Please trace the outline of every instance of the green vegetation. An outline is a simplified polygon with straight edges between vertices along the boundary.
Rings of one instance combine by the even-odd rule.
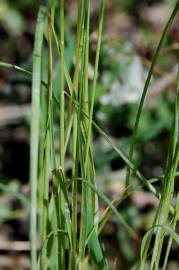
[[[156,112],[157,122],[154,121],[144,106],[150,83],[163,46],[167,39],[173,21],[179,9],[178,0],[165,27],[152,61],[139,104],[135,120],[133,116],[136,109],[132,104],[128,109],[130,117],[127,121],[128,129],[132,126],[132,137],[124,137],[121,145],[105,131],[115,113],[120,120],[123,116],[121,112],[111,108],[110,104],[98,104],[105,119],[100,125],[95,117],[95,107],[99,100],[108,91],[108,86],[115,81],[119,71],[125,80],[127,66],[125,60],[121,68],[122,61],[130,55],[130,46],[122,46],[126,54],[119,64],[106,59],[108,52],[108,46],[103,38],[103,32],[105,8],[105,0],[98,1],[98,19],[95,23],[95,48],[92,56],[90,48],[91,21],[90,8],[91,0],[77,0],[77,21],[75,38],[66,36],[69,30],[65,15],[64,0],[51,0],[48,7],[40,7],[37,19],[34,44],[32,72],[14,65],[0,62],[0,67],[13,68],[32,78],[32,101],[30,143],[30,207],[27,199],[4,184],[0,184],[0,189],[13,194],[30,208],[30,231],[31,253],[31,269],[53,269],[57,270],[66,269],[96,269],[105,270],[110,268],[105,248],[101,239],[101,234],[113,214],[129,248],[131,243],[137,241],[138,235],[134,221],[130,221],[130,213],[125,210],[125,202],[132,194],[144,188],[157,198],[158,204],[152,216],[152,222],[142,240],[139,259],[132,255],[130,263],[136,269],[143,269],[158,270],[161,266],[161,253],[165,253],[161,269],[166,269],[173,239],[179,245],[179,237],[176,230],[179,210],[179,196],[175,194],[175,180],[178,175],[179,145],[179,71],[177,77],[177,87],[173,115],[171,115],[168,103],[162,97],[157,100]],[[140,150],[136,159],[135,149],[144,143],[157,137],[164,128],[170,129],[170,136],[163,175],[159,175],[151,178],[144,175],[140,168]],[[98,171],[116,157],[125,164],[124,187],[121,195],[112,200],[104,194],[103,189],[99,187],[103,180],[98,183]],[[94,146],[95,136],[100,138],[99,145],[103,143],[108,151],[98,150],[96,158],[96,150]],[[91,59],[95,63],[91,78],[88,73]],[[165,235],[167,235],[167,246],[163,251]],[[105,205],[104,210],[99,209],[101,202]],[[101,70],[100,65],[106,66],[106,70]],[[70,160],[71,164],[70,171],[67,164]],[[103,77],[107,78],[105,84],[102,81]],[[131,1],[127,1],[125,8],[129,5]],[[38,241],[40,237],[40,248],[38,248]],[[116,49],[112,52],[117,56]],[[161,185],[161,191],[156,185]]]

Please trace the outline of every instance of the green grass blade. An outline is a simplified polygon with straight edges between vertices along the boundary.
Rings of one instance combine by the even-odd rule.
[[[74,180],[72,184],[72,216],[73,238],[73,244],[72,261],[72,265],[74,265],[74,267],[77,267],[77,257],[76,259],[77,253],[77,191],[77,183],[76,179],[78,175],[78,164],[79,160],[78,145],[78,130],[77,113],[72,103],[70,103],[70,107],[69,111],[71,111],[73,119],[72,134],[72,177]],[[75,67],[73,77],[72,85],[72,89],[70,90],[75,99],[77,98],[79,91],[79,82],[81,58],[81,54],[82,48],[81,44],[82,40],[82,30],[84,26],[83,7],[83,2],[84,1],[80,0],[78,2],[78,8],[77,29],[76,45],[75,54]]]
[[[154,69],[162,47],[166,39],[171,26],[176,15],[178,11],[179,7],[179,2],[178,0],[169,19],[164,29],[162,36],[160,40],[157,48],[153,57],[151,66],[149,71],[148,76],[146,80],[142,94],[136,118],[133,130],[131,146],[130,147],[129,156],[129,160],[132,161],[133,160],[133,156],[135,144],[139,123],[141,116],[142,111],[144,104],[145,98],[147,93]],[[129,184],[131,174],[131,170],[129,166],[127,167],[126,182],[126,188]]]
[[[91,179],[89,172],[90,160],[90,148],[92,137],[92,123],[94,106],[94,102],[96,89],[96,85],[98,73],[99,58],[101,46],[102,38],[103,23],[104,13],[104,2],[105,1],[101,0],[99,6],[99,20],[98,33],[96,51],[94,70],[94,74],[92,86],[91,101],[90,99],[89,119],[87,125],[87,133],[85,150],[84,169],[84,178],[86,179],[93,180],[93,176]],[[91,236],[91,237],[88,242],[88,246],[91,253],[99,269],[107,269],[107,266],[104,257],[104,255],[101,248],[96,231],[94,231]],[[85,218],[86,228],[86,233],[89,234],[89,232],[93,229],[94,225],[94,213],[95,197],[91,191],[87,190],[84,189],[84,196],[86,196],[86,204],[83,206],[86,212]],[[84,238],[85,234],[81,234],[84,236],[82,237],[81,238],[81,243],[85,243],[85,239]],[[83,253],[83,247],[82,249],[82,255]],[[84,211],[83,208],[82,211]],[[89,6],[88,9],[89,11]],[[84,225],[82,228],[83,229]]]
[[[126,229],[132,238],[136,239],[137,237],[137,236],[134,230],[126,223],[124,219],[117,210],[113,204],[108,198],[93,185],[87,181],[83,179],[78,179],[89,188],[94,191],[101,200],[105,203],[106,203],[113,213],[117,218],[119,221],[119,222],[123,224],[123,225]]]
[[[7,68],[13,68],[18,71],[20,71],[28,75],[32,75],[32,72],[25,69],[16,65],[15,65],[8,63],[4,62],[0,62],[0,67]]]
[[[113,141],[107,133],[93,120],[92,119],[92,123],[94,127],[99,133],[99,134],[103,136],[104,138],[109,144],[113,149],[125,163],[126,165],[130,167],[131,170],[138,179],[143,182],[148,189],[158,198],[160,198],[160,195],[152,184],[141,174],[139,170],[136,170],[135,164],[128,159],[128,158],[123,152]],[[67,93],[65,91],[66,96],[73,102],[76,107],[80,106],[79,105],[78,102],[74,101],[72,97]],[[84,116],[89,119],[89,116],[83,111]],[[57,104],[58,104],[58,101],[56,97],[54,95],[54,99]]]
[[[143,255],[144,253],[145,247],[149,237],[150,237],[151,233],[151,231],[153,231],[157,228],[161,228],[171,236],[173,240],[177,243],[178,246],[179,244],[179,236],[170,226],[166,225],[155,225],[151,227],[146,233],[143,238],[141,246],[140,259],[142,260]]]
[[[171,234],[168,240],[167,250],[166,250],[164,262],[163,267],[163,268],[161,269],[166,270],[168,259],[172,243],[173,238],[172,238]],[[179,195],[178,193],[177,199],[175,211],[175,213],[172,223],[172,228],[174,232],[176,227],[176,226],[179,213]]]
[[[65,151],[64,147],[65,145],[65,120],[64,116],[65,110],[64,91],[65,82],[64,79],[64,0],[60,0],[59,2],[60,12],[60,165],[64,173],[65,167],[64,169],[65,155],[64,156]]]
[[[39,130],[40,108],[40,97],[41,75],[41,58],[43,38],[44,21],[46,14],[46,9],[42,7],[39,11],[37,21],[35,38],[33,56],[33,60],[32,83],[32,106],[31,121],[30,144],[30,198],[31,202],[30,213],[30,230],[31,252],[31,269],[36,270],[37,250],[36,244],[37,238],[36,232],[37,228],[36,229],[37,223],[37,193],[38,171],[38,158],[39,136]]]
[[[27,207],[31,206],[30,205],[30,201],[23,195],[19,192],[18,192],[11,187],[10,187],[6,184],[0,183],[0,190],[1,190],[7,193],[11,194],[16,197],[20,202],[21,200],[21,203]]]
[[[168,152],[166,165],[165,172],[165,176],[163,185],[162,196],[159,207],[160,211],[159,210],[157,222],[158,224],[165,225],[167,222],[169,211],[173,195],[174,189],[174,184],[176,172],[178,167],[179,159],[179,140],[178,142],[179,134],[179,93],[178,89],[179,83],[179,68],[178,70],[177,87],[177,91],[175,104],[174,117],[173,124],[172,124],[170,140]],[[151,269],[153,269],[153,266],[158,267],[160,259],[162,246],[164,237],[162,228],[158,228],[160,229],[157,229],[154,247],[151,264]]]

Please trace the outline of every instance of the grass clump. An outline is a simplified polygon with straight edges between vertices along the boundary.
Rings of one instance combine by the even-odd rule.
[[[65,57],[65,29],[64,0],[51,0],[49,8],[41,7],[38,14],[33,55],[33,66],[31,72],[10,64],[0,63],[3,67],[12,67],[32,77],[32,96],[30,170],[30,230],[32,270],[41,269],[54,269],[58,270],[65,269],[109,269],[103,246],[99,239],[100,233],[112,214],[116,215],[117,220],[124,226],[128,234],[132,239],[136,239],[137,235],[117,210],[119,204],[135,191],[130,180],[132,174],[136,176],[141,183],[140,188],[144,186],[159,199],[159,206],[156,211],[152,226],[144,236],[141,246],[141,255],[136,269],[145,269],[147,264],[151,270],[158,269],[165,235],[167,232],[169,236],[163,268],[165,270],[173,238],[179,244],[179,238],[175,231],[178,218],[179,200],[172,207],[172,199],[179,158],[179,144],[178,140],[179,128],[179,78],[177,82],[177,89],[173,121],[164,175],[154,179],[148,179],[140,173],[133,156],[138,128],[146,96],[155,65],[172,23],[179,9],[178,1],[165,27],[160,41],[153,58],[152,63],[144,88],[137,113],[130,147],[129,156],[125,155],[115,144],[112,140],[98,125],[93,119],[94,106],[103,29],[105,0],[98,1],[98,13],[97,36],[94,65],[94,72],[92,82],[88,79],[89,55],[90,17],[90,0],[77,0],[77,25],[73,67],[69,70]],[[112,202],[97,188],[93,150],[93,127],[106,140],[127,166],[125,191],[122,196]],[[100,198],[107,206],[100,217],[98,211],[98,202]],[[162,190],[161,195],[155,188],[155,181],[162,181]],[[72,161],[72,169],[69,175],[66,164],[67,156]],[[37,253],[37,231],[40,238],[41,248]],[[54,72],[58,72],[58,84],[54,80]],[[151,241],[153,235],[155,240],[153,246]],[[57,62],[60,69],[55,69]],[[173,215],[171,221],[169,214]],[[80,204],[78,199],[80,193]]]

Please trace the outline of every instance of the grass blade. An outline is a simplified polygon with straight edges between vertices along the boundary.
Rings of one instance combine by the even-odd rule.
[[[41,75],[41,58],[43,38],[44,21],[46,14],[46,9],[42,6],[39,11],[37,21],[34,47],[33,56],[33,60],[32,83],[32,104],[31,121],[30,144],[30,198],[31,202],[30,213],[30,230],[31,252],[31,269],[36,270],[36,266],[37,256],[36,252],[37,248],[36,245],[37,237],[36,233],[37,229],[37,193],[38,171],[38,158],[39,138],[39,134],[40,104],[40,97]]]
[[[178,11],[179,7],[179,2],[178,0],[169,19],[164,29],[162,36],[160,40],[157,48],[153,57],[151,66],[145,83],[141,98],[134,126],[133,130],[131,146],[130,145],[129,156],[129,160],[132,161],[133,161],[133,157],[135,145],[136,138],[138,129],[139,123],[141,116],[142,111],[144,104],[145,98],[147,93],[154,69],[162,47],[166,39],[171,26],[176,15]],[[128,186],[130,181],[131,171],[130,167],[128,165],[127,169],[126,178],[126,187]]]

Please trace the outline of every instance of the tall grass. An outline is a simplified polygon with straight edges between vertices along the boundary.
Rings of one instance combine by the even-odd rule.
[[[40,97],[41,75],[41,57],[43,38],[43,32],[45,13],[45,9],[41,8],[38,15],[37,22],[35,39],[33,55],[33,63],[32,86],[32,111],[31,116],[32,120],[31,123],[31,127],[30,146],[31,144],[30,153],[30,195],[31,199],[30,220],[30,229],[31,249],[31,253],[32,269],[36,269],[36,263],[37,257],[36,253],[37,247],[36,248],[37,242],[36,227],[37,223],[36,219],[37,213],[37,196],[38,174],[38,161],[39,139],[39,130],[40,124],[39,126],[40,116]]]
[[[31,269],[70,269],[109,269],[104,249],[99,239],[100,233],[112,214],[116,215],[117,220],[123,225],[131,238],[136,239],[138,235],[127,223],[121,214],[117,211],[117,206],[131,194],[135,191],[130,180],[132,173],[141,181],[140,189],[144,186],[159,199],[159,206],[156,210],[152,228],[144,236],[141,247],[141,254],[137,269],[146,269],[146,265],[150,265],[150,270],[159,269],[160,260],[164,237],[166,232],[170,235],[168,241],[163,269],[166,269],[169,254],[173,238],[179,244],[179,238],[175,231],[179,208],[179,200],[177,199],[176,206],[172,208],[172,199],[179,158],[179,144],[178,140],[179,124],[179,75],[177,81],[177,89],[173,123],[171,127],[171,134],[164,175],[154,179],[146,179],[137,168],[133,157],[136,137],[145,99],[156,62],[162,47],[179,8],[178,1],[166,25],[152,62],[142,95],[135,122],[129,156],[125,155],[106,133],[97,124],[93,119],[94,104],[102,39],[104,14],[104,0],[99,1],[98,10],[97,37],[93,79],[91,84],[88,78],[90,21],[90,0],[77,0],[77,7],[78,12],[77,19],[76,42],[72,72],[68,69],[65,59],[65,29],[64,0],[51,0],[49,10],[43,7],[39,9],[37,21],[33,55],[33,65],[32,72],[10,64],[0,62],[0,66],[16,69],[32,77],[32,100],[30,152],[30,199],[31,203],[30,214]],[[126,178],[126,188],[123,195],[112,202],[97,188],[93,150],[93,127],[102,136],[125,163],[127,167]],[[59,76],[60,80],[57,86],[54,81],[55,65],[56,61],[60,63]],[[66,166],[66,160],[70,153],[72,164],[71,176],[67,175]],[[100,198],[107,206],[100,217],[98,213],[98,202]],[[161,181],[163,187],[161,194],[155,188],[155,181]],[[41,247],[37,255],[37,239],[39,235]],[[56,137],[55,128],[58,122],[58,134]],[[151,240],[154,233],[155,238],[153,246]],[[169,212],[173,217],[171,223]],[[80,201],[77,197],[81,194]]]

